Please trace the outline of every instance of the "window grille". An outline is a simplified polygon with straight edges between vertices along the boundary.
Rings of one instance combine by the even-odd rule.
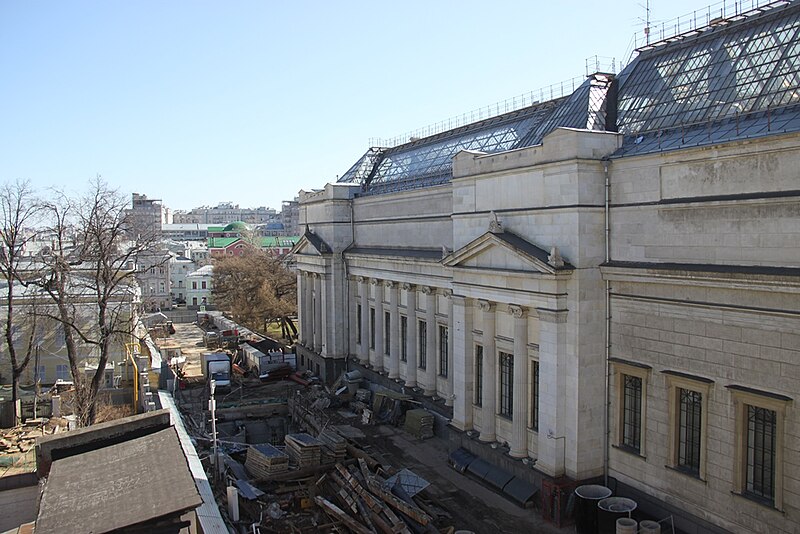
[[[427,361],[427,323],[424,321],[418,321],[418,367],[421,369],[426,369]]]
[[[482,380],[483,366],[483,346],[479,345],[475,345],[475,378],[474,382],[475,386],[475,393],[474,404],[478,406],[482,406],[482,396],[483,384]]]
[[[448,377],[448,327],[440,325],[439,328],[439,375],[443,377]]]
[[[401,361],[406,362],[407,360],[407,341],[408,337],[407,326],[407,316],[400,316],[400,334],[401,338],[400,341],[401,345],[400,350],[400,357]]]
[[[775,411],[764,408],[747,405],[747,459],[745,493],[773,504],[774,496],[775,477],[776,433],[777,418]]]
[[[539,362],[535,360],[531,362],[531,427],[533,430],[538,432],[539,428]]]
[[[375,309],[370,307],[370,349],[375,349]]]
[[[501,352],[499,357],[500,367],[500,415],[510,418],[513,417],[513,355],[507,353]]]
[[[623,375],[623,434],[622,445],[635,451],[638,453],[641,448],[641,413],[642,391],[642,378],[628,375]]]
[[[702,404],[702,394],[695,391],[679,388],[679,424],[678,447],[678,467],[692,474],[699,475],[700,467],[701,439]]]
[[[391,316],[390,312],[384,312],[384,355],[390,355],[391,336],[390,338],[391,326]]]

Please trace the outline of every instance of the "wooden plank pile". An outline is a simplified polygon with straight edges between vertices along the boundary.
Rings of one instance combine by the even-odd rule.
[[[301,433],[297,434],[288,434],[285,436],[286,450],[289,456],[297,465],[301,469],[308,467],[319,466],[321,462],[322,442],[306,433]]]
[[[347,453],[347,440],[332,430],[325,430],[319,434],[318,439],[322,444],[322,464],[328,464],[341,463],[345,460]]]
[[[333,502],[320,495],[315,496],[315,501],[333,521],[341,522],[353,532],[364,534],[382,533],[387,534],[406,534],[426,532],[440,532],[433,526],[434,518],[409,497],[406,501],[382,487],[383,479],[371,472],[363,459],[359,459],[359,466],[352,465],[347,467],[338,462],[333,470],[316,482],[318,487],[327,487],[330,491],[322,493],[335,501]]]
[[[433,434],[434,417],[431,413],[424,409],[415,409],[406,411],[404,429],[405,431],[420,439],[427,439],[433,437],[434,433]]]
[[[253,476],[260,479],[268,479],[274,476],[288,471],[289,461],[289,457],[283,452],[271,445],[267,444],[261,444],[249,447],[246,456],[245,469]]]

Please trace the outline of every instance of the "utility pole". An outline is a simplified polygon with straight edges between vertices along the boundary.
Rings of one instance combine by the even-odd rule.
[[[37,342],[35,350],[35,384],[34,407],[34,420],[38,417],[37,411],[38,403],[38,399],[40,392],[40,372],[39,368],[40,344]]]
[[[211,379],[210,382],[210,394],[209,407],[211,414],[212,429],[213,451],[212,465],[213,473],[213,481],[215,485],[219,477],[219,470],[218,457],[217,442],[216,419],[215,415],[216,403],[214,393],[215,395],[215,380]]]

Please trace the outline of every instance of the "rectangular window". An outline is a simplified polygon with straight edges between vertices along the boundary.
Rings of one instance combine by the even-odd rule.
[[[207,289],[207,283],[206,281],[202,281],[201,284],[201,288],[203,289]]]
[[[421,369],[426,369],[427,361],[427,323],[424,321],[418,321],[418,367]]]
[[[708,403],[714,382],[707,378],[690,375],[679,371],[663,370],[668,388],[669,418],[668,466],[705,481],[707,462],[707,449]]]
[[[46,371],[45,366],[41,365],[42,366],[38,366],[38,370],[36,378],[37,381],[41,382],[45,381],[46,377]]]
[[[448,347],[449,343],[448,336],[448,328],[440,324],[438,329],[439,333],[439,375],[446,378],[448,375]]]
[[[376,326],[375,321],[375,309],[371,307],[370,310],[370,315],[369,319],[370,323],[370,349],[375,349],[375,335],[376,337],[375,328]]]
[[[477,407],[482,405],[482,394],[483,385],[482,381],[483,367],[483,346],[479,345],[475,345],[475,377],[474,382],[475,386],[474,393],[474,403]]]
[[[623,396],[622,439],[621,445],[628,448],[639,454],[641,447],[641,417],[642,395],[642,380],[640,377],[623,374],[622,378],[623,388]]]
[[[407,317],[402,315],[400,317],[400,360],[407,363],[407,341],[408,337],[407,324]]]
[[[197,289],[197,283],[198,282],[194,281],[192,283],[192,289]]]
[[[699,476],[700,470],[701,439],[702,421],[702,393],[696,391],[678,388],[679,402],[678,425],[678,446],[677,467],[695,475]]]
[[[56,378],[62,380],[69,380],[69,370],[68,365],[64,364],[58,364],[56,367]]]
[[[390,352],[391,340],[390,336],[391,328],[391,316],[390,312],[384,312],[384,354],[389,356]]]
[[[509,418],[513,418],[513,375],[514,371],[513,366],[513,355],[508,353],[500,352],[499,362],[500,366],[500,415]]]
[[[755,406],[747,405],[746,465],[744,493],[770,504],[774,503],[777,415],[775,411]]]
[[[731,393],[735,408],[734,492],[755,501],[783,511],[783,470],[785,421],[786,411],[792,399],[783,395],[735,385],[728,386]]]
[[[539,361],[535,360],[530,361],[531,373],[531,383],[530,414],[530,428],[538,432],[539,428]]]
[[[356,313],[357,317],[356,322],[356,335],[358,344],[362,344],[362,308],[360,304],[357,304]]]

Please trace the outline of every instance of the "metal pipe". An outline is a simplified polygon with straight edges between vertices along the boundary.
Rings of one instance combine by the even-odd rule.
[[[610,429],[610,364],[609,360],[610,354],[610,324],[611,320],[610,303],[610,283],[606,278],[605,283],[605,356],[604,360],[605,374],[604,394],[605,399],[604,422],[604,452],[603,465],[604,485],[608,488],[610,445],[609,447]],[[610,160],[606,158],[604,162],[605,188],[604,215],[605,263],[608,264],[611,256],[610,251],[610,181],[609,168]]]

